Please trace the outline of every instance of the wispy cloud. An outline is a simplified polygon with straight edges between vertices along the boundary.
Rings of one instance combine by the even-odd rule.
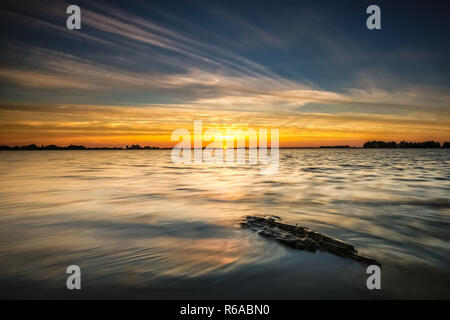
[[[225,4],[219,6],[207,3],[188,5],[188,11],[169,12],[165,9],[142,3],[123,7],[104,2],[82,2],[82,31],[68,31],[65,27],[65,7],[70,4],[62,1],[54,6],[45,1],[40,7],[10,1],[0,12],[0,16],[14,31],[4,34],[5,48],[1,53],[0,78],[4,86],[1,91],[2,141],[24,141],[27,135],[33,137],[39,132],[50,139],[62,139],[65,133],[68,137],[96,137],[101,140],[109,137],[154,137],[168,144],[166,133],[180,125],[185,126],[200,117],[214,125],[242,123],[246,125],[281,127],[285,141],[336,137],[358,141],[367,137],[408,134],[435,137],[449,137],[450,96],[444,70],[438,69],[440,54],[424,46],[414,51],[401,50],[396,46],[374,54],[373,49],[383,47],[376,41],[366,41],[359,30],[353,38],[340,28],[332,28],[333,12],[321,14],[314,5],[273,12],[273,19],[268,23],[261,22],[264,16],[245,9],[235,10]],[[113,100],[122,107],[109,106]]]
[[[171,107],[154,105],[149,108],[84,105],[11,105],[0,105],[0,143],[18,143],[64,143],[69,141],[94,145],[109,144],[124,144],[132,142],[154,143],[163,146],[170,146],[175,143],[170,140],[171,132],[178,128],[192,129],[192,119],[203,120],[205,129],[212,127],[224,130],[235,127],[242,128],[266,128],[275,127],[280,129],[281,146],[297,145],[305,140],[314,145],[319,145],[324,141],[343,142],[358,145],[369,138],[379,138],[402,139],[406,136],[411,139],[417,139],[424,136],[435,139],[442,140],[448,138],[449,118],[428,119],[411,114],[403,116],[363,114],[339,114],[335,115],[310,113],[300,114],[285,113],[251,112],[243,111],[239,112],[222,110],[217,111],[176,106]]]

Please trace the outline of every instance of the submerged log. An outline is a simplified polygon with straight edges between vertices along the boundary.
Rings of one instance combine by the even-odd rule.
[[[353,246],[338,239],[325,235],[321,234],[303,226],[296,226],[279,222],[272,218],[267,218],[252,216],[247,216],[241,224],[242,228],[249,228],[257,232],[261,236],[278,241],[283,244],[296,249],[305,250],[313,252],[317,250],[331,253],[345,258],[349,258],[358,261],[362,263],[373,264],[381,266],[376,260],[359,255],[357,251]]]

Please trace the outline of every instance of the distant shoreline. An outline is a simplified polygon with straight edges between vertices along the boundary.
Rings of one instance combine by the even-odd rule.
[[[112,147],[92,147],[76,148],[68,146],[69,147],[63,147],[51,148],[42,147],[36,148],[28,148],[28,146],[0,146],[0,151],[116,151],[145,150],[172,150],[174,147],[148,147],[134,148]],[[309,147],[279,147],[279,149],[288,150],[302,150],[315,149],[319,150],[330,149],[445,149],[450,148],[450,146],[442,145],[443,146],[435,147],[412,146],[410,147],[361,147],[339,146],[331,146]],[[196,148],[192,148],[189,150],[196,150]],[[241,148],[234,148],[235,151]],[[267,147],[267,149],[271,150],[271,147]],[[247,150],[250,148],[246,147],[245,149]],[[207,148],[201,148],[204,149],[209,149]]]

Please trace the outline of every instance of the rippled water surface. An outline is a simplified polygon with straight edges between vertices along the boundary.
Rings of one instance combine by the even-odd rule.
[[[450,298],[450,196],[450,151],[442,149],[366,150],[360,149],[300,150],[280,150],[280,169],[275,175],[261,175],[258,167],[249,165],[176,165],[171,162],[169,150],[107,151],[46,151],[0,152],[0,293],[1,297],[166,298],[417,298]],[[353,244],[361,253],[375,258],[382,263],[382,290],[375,292],[366,288],[366,266],[325,253],[312,253],[293,250],[239,227],[240,220],[247,215],[277,215],[284,221],[306,226]],[[77,292],[66,290],[66,267],[72,264],[80,265],[82,272],[82,290]]]

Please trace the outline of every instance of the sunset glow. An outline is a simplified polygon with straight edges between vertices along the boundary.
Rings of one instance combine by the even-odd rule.
[[[188,8],[203,17],[195,22],[195,28],[183,15],[183,10],[168,18],[150,5],[138,11],[110,4],[103,6],[87,3],[83,8],[83,28],[79,31],[70,31],[58,24],[65,12],[64,3],[38,9],[46,14],[40,17],[33,16],[18,4],[13,3],[0,14],[15,32],[2,54],[7,63],[0,66],[2,89],[0,104],[0,145],[43,144],[82,144],[88,146],[121,146],[136,144],[172,147],[171,132],[178,128],[190,128],[194,120],[202,120],[207,128],[280,128],[280,147],[334,145],[360,146],[369,139],[418,140],[450,140],[450,96],[448,92],[448,73],[443,65],[449,59],[442,51],[436,50],[443,43],[427,36],[427,30],[411,30],[411,34],[422,34],[429,42],[424,46],[392,30],[388,33],[382,29],[372,34],[365,27],[339,28],[322,28],[323,21],[308,18],[318,12],[331,23],[347,25],[341,18],[343,8],[335,8],[324,13],[318,6],[292,8],[290,19],[282,18],[282,12],[274,11],[269,21],[278,21],[280,25],[262,25],[234,11],[210,6]],[[296,29],[283,23],[308,20]],[[36,34],[43,32],[46,36],[36,36],[36,41],[26,41],[30,32]],[[217,20],[223,23],[215,29],[202,25]],[[350,5],[346,10],[364,10]],[[388,15],[385,23],[394,23]],[[306,25],[311,32],[302,33]]]

